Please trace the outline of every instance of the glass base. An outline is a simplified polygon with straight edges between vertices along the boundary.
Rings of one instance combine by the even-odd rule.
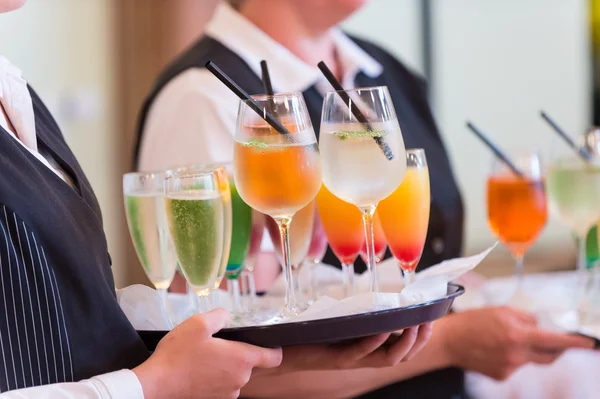
[[[278,309],[271,309],[264,307],[259,307],[254,309],[250,312],[242,315],[238,315],[232,318],[231,327],[241,327],[256,326],[270,324],[275,324],[280,321],[273,321],[278,317],[280,313]]]

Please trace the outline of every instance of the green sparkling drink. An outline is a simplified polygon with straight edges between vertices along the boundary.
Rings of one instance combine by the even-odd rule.
[[[194,189],[176,193],[168,194],[165,199],[165,203],[167,218],[171,235],[181,270],[192,289],[198,293],[209,291],[214,286],[219,270],[222,253],[224,234],[224,207],[221,195],[216,191]]]
[[[249,248],[252,225],[252,208],[245,203],[241,198],[232,178],[229,182],[231,195],[232,217],[232,229],[231,244],[228,258],[226,275],[228,279],[237,279],[243,269],[242,265],[247,255]]]

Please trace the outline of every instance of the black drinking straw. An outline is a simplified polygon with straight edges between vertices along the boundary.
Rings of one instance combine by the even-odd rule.
[[[268,68],[267,63],[264,59],[260,62],[262,75],[262,80],[265,93],[268,95],[274,95],[274,93]]]
[[[262,60],[260,64],[261,65],[262,79],[264,89],[266,95],[270,96],[274,96],[274,91],[272,85],[270,76],[266,60]],[[274,98],[269,98],[268,102],[269,106],[269,110],[275,118],[279,118],[276,108],[276,104]]]
[[[511,169],[514,174],[521,178],[525,178],[525,174],[517,168],[515,164],[484,134],[470,122],[468,121],[466,125],[496,156],[499,159],[507,166]]]
[[[349,107],[351,112],[358,121],[366,126],[368,131],[373,131],[373,128],[364,115],[356,105],[350,98],[348,94],[332,72],[323,61],[318,63],[318,67],[345,104]],[[373,137],[373,138],[383,152],[387,159],[391,161],[394,157],[393,151],[391,149],[383,139],[382,137]]]
[[[589,162],[592,160],[590,154],[582,147],[577,146],[573,140],[564,130],[559,127],[553,119],[552,119],[542,110],[540,113],[541,117],[547,122],[560,137],[576,152],[584,161]]]
[[[212,61],[208,61],[205,65],[205,67],[242,100],[255,112],[278,132],[281,134],[290,134],[290,132],[274,117],[263,107],[259,104],[246,92],[228,76]]]

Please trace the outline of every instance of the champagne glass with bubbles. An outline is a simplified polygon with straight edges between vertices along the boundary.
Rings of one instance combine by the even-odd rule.
[[[177,263],[175,254],[169,234],[164,207],[164,193],[163,189],[164,173],[128,173],[123,176],[123,186],[126,215],[130,234],[137,254],[141,264],[148,278],[162,298],[167,309],[167,290],[171,284],[174,277]]]
[[[325,95],[322,112],[322,118],[320,134],[320,146],[323,162],[323,183],[337,197],[356,206],[361,210],[364,222],[368,271],[370,275],[370,291],[374,291],[374,281],[372,271],[375,266],[373,219],[376,208],[379,202],[393,193],[402,182],[406,169],[406,159],[404,141],[387,86],[374,87],[330,92]]]
[[[179,264],[182,272],[191,289],[199,296],[199,312],[206,312],[209,308],[209,296],[214,287],[219,273],[222,257],[226,256],[223,251],[225,208],[232,205],[225,204],[222,195],[217,172],[195,172],[191,174],[173,174],[164,180],[165,206],[169,229]]]
[[[231,164],[208,164],[204,165],[196,165],[182,166],[166,171],[165,176],[166,177],[176,174],[179,175],[191,174],[199,172],[215,172],[218,179],[219,190],[223,200],[225,212],[224,215],[224,228],[223,251],[225,255],[229,253],[232,241],[233,220],[232,213],[233,208],[232,204],[232,197],[230,179],[227,173],[231,174]],[[221,260],[214,288],[211,292],[211,307],[216,307],[220,306],[218,294],[218,290],[225,275],[228,261],[228,256],[223,256]],[[189,292],[194,300],[195,293]]]

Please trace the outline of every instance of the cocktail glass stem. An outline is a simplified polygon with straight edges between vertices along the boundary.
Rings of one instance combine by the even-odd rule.
[[[578,237],[578,250],[577,267],[577,271],[581,274],[587,270],[587,265],[586,242],[586,236],[585,233],[582,237]]]
[[[346,298],[355,295],[355,284],[354,263],[342,263],[342,273],[343,279],[344,295]]]
[[[415,272],[411,270],[402,269],[403,276],[404,282],[404,286],[406,287],[411,284],[414,283],[416,276]]]
[[[215,309],[221,306],[219,296],[218,290],[216,289],[212,290],[211,289],[210,298],[210,303],[211,309]]]
[[[367,271],[369,278],[369,292],[376,292],[375,281],[373,274],[373,271],[376,265],[375,255],[373,219],[374,213],[376,209],[376,204],[371,206],[365,207],[360,208],[362,213],[365,235],[366,243],[367,265]]]
[[[227,279],[227,287],[229,295],[231,299],[232,313],[234,314],[238,314],[240,310],[240,295],[239,282],[237,278],[233,279]]]
[[[315,302],[318,298],[318,284],[316,272],[316,268],[319,262],[317,261],[305,261],[303,267],[307,268],[309,275],[309,298],[311,302]]]
[[[577,307],[580,307],[588,292],[588,281],[587,258],[587,249],[586,242],[587,234],[582,234],[584,235],[578,238],[578,254],[576,274],[577,274]]]
[[[198,301],[198,306],[197,313],[204,313],[209,311],[210,301],[210,289],[204,289],[206,290],[201,290],[197,291]]]
[[[516,292],[519,293],[523,290],[524,272],[524,254],[519,254],[514,256],[515,260],[515,265],[516,287]]]
[[[166,288],[156,288],[156,291],[160,298],[167,314],[168,317],[169,315],[168,296],[168,292]]]
[[[256,288],[254,276],[253,269],[248,268],[243,271],[241,275],[242,285],[243,290],[244,294],[244,307],[246,312],[250,312],[253,307],[255,306],[257,294],[256,293]]]
[[[283,268],[286,286],[285,306],[282,312],[282,318],[292,317],[298,315],[298,309],[296,303],[293,280],[292,266],[290,262],[289,229],[292,221],[292,217],[279,217],[274,219],[278,226],[280,234],[282,251],[281,249],[283,261]]]
[[[374,290],[375,292],[379,292],[380,290],[379,273],[377,265],[377,262],[375,266],[372,270],[374,286]]]
[[[292,267],[293,280],[294,286],[294,290],[296,298],[296,303],[298,307],[298,309],[302,309],[304,306],[303,288],[300,279],[300,267]]]
[[[520,252],[516,253],[512,253],[515,260],[515,268],[516,288],[514,292],[510,298],[508,302],[509,305],[518,309],[526,310],[527,311],[531,311],[532,307],[535,304],[533,300],[524,290],[524,252]]]

